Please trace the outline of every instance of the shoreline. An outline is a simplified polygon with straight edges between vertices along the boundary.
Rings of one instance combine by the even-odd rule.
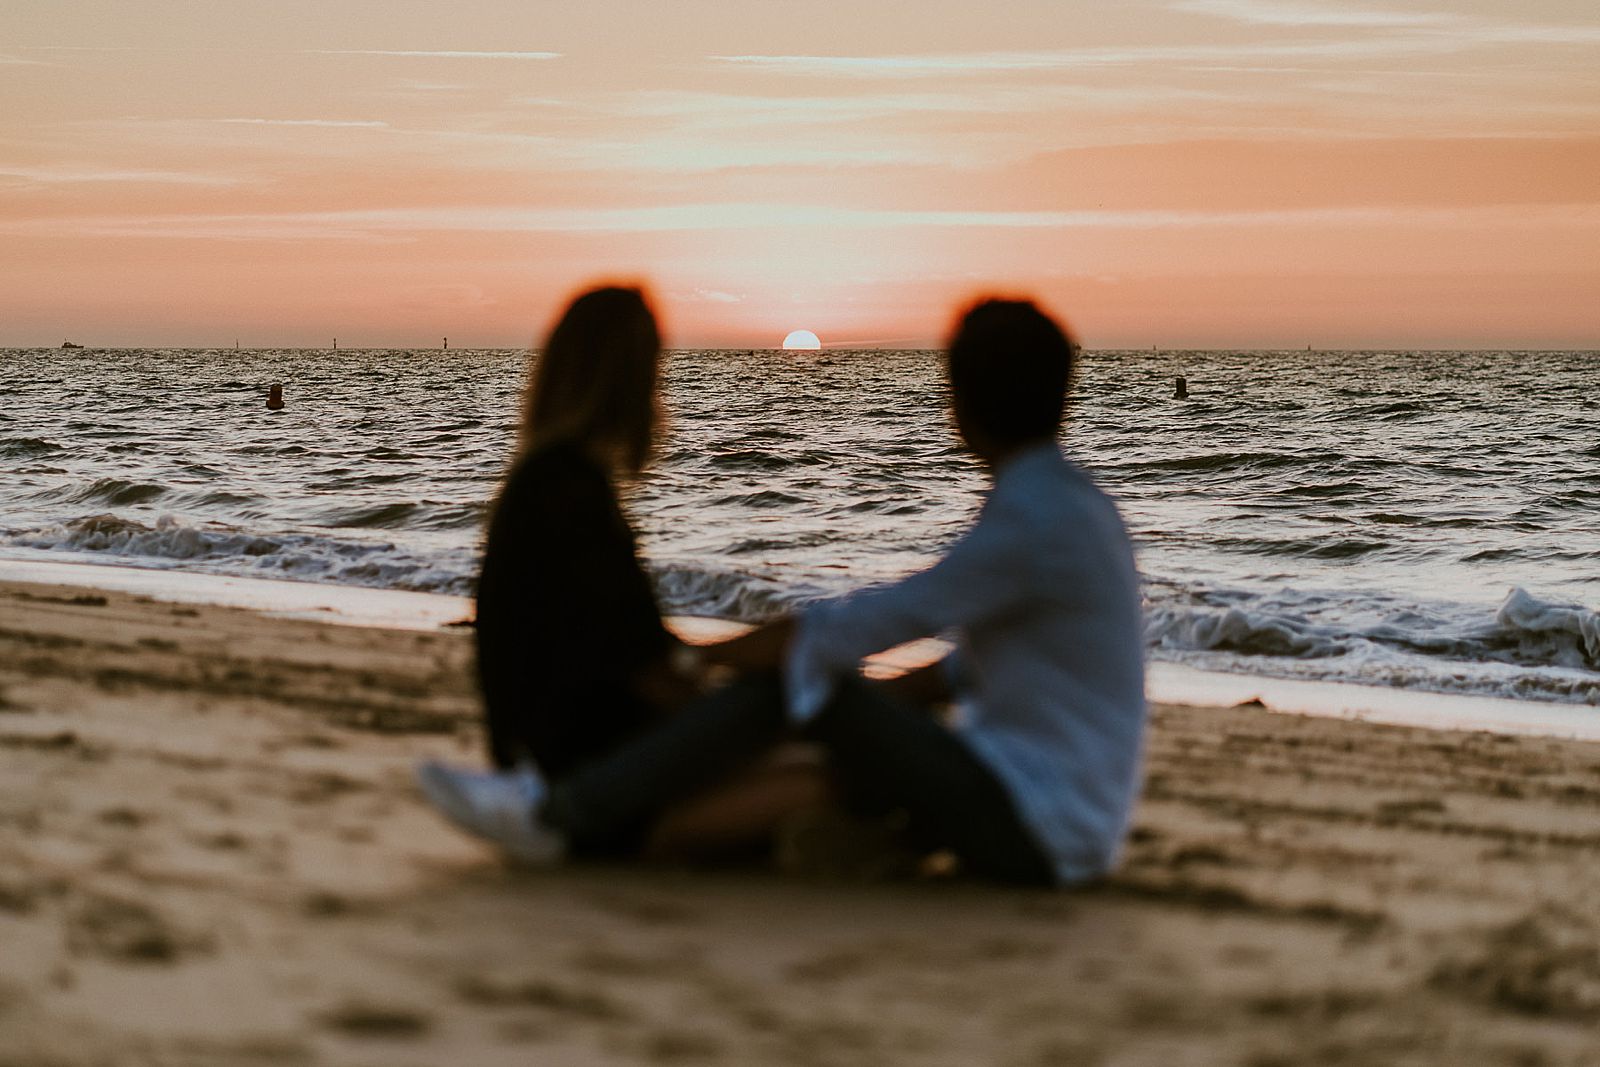
[[[1590,1064],[1600,1007],[1600,833],[1600,744],[1414,729],[1233,707],[1152,706],[1144,787],[1122,864],[1105,882],[1071,890],[1005,890],[958,882],[801,879],[761,871],[582,866],[519,873],[429,811],[411,781],[418,758],[482,759],[469,634],[336,625],[72,586],[0,583],[0,1061],[68,1067],[133,1062],[159,1067],[706,1063],[828,1067],[864,1064],[1195,1065]]]
[[[1600,709],[1596,706],[1390,688],[1345,682],[1324,682],[1209,671],[1168,663],[1147,663],[1147,692],[1150,702],[1194,707],[1227,706],[1255,703],[1271,711],[1440,730],[1461,730],[1600,741]],[[340,625],[430,632],[470,616],[471,602],[468,597],[290,580],[216,575],[199,572],[45,558],[43,551],[23,557],[0,555],[0,581],[51,584],[133,593],[169,602],[243,608],[270,617],[322,621]],[[685,640],[713,640],[738,632],[744,624],[706,617],[674,616],[668,621]],[[918,665],[937,655],[943,644],[931,639],[885,653],[873,659],[891,671]]]

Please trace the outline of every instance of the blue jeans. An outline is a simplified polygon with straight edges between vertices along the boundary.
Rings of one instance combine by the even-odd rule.
[[[927,850],[948,849],[959,858],[965,871],[989,880],[1044,886],[1055,882],[1053,867],[1022,823],[1006,789],[957,736],[922,709],[902,704],[868,683],[852,680],[841,683],[832,701],[801,729],[799,737],[822,745],[852,807],[871,812],[905,811],[913,841]],[[609,753],[575,769],[554,783],[540,817],[583,853],[583,843],[624,838],[668,806],[728,774],[773,746],[790,732],[777,674],[746,677],[705,697]]]

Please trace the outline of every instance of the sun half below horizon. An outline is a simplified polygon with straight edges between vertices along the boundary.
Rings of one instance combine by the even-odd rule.
[[[994,12],[956,0],[905,7],[802,0],[782,8],[717,3],[530,5],[504,0],[384,9],[351,0],[290,0],[276,5],[122,5],[64,0],[0,11],[0,345],[316,346],[335,335],[353,347],[519,347],[536,338],[575,291],[603,277],[639,277],[653,288],[673,347],[764,347],[782,322],[806,321],[833,345],[936,345],[958,307],[989,291],[1030,295],[1072,323],[1088,347],[1600,347],[1600,10],[1587,0],[1338,3],[1333,0],[1140,0],[1124,5],[1025,2]]]
[[[812,330],[798,329],[786,334],[781,346],[785,350],[820,350],[822,345],[817,335]]]

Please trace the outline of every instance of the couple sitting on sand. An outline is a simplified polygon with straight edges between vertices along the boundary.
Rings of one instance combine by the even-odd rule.
[[[491,519],[477,599],[478,664],[494,770],[482,771],[425,762],[417,772],[423,793],[450,820],[528,863],[580,857],[628,858],[722,846],[767,832],[799,808],[828,802],[865,819],[896,817],[916,850],[951,854],[968,875],[1011,883],[1055,886],[1098,877],[1114,864],[1136,795],[1145,715],[1139,592],[1129,541],[1114,505],[1060,451],[1057,443],[1077,345],[1033,303],[992,300],[975,305],[960,321],[946,355],[953,413],[960,436],[993,477],[978,520],[935,566],[897,582],[828,601],[720,644],[691,648],[665,628],[614,485],[647,465],[657,432],[660,342],[653,314],[638,290],[607,288],[584,293],[566,311],[534,365],[518,452]],[[867,655],[933,634],[952,638],[956,649],[942,661],[889,682],[866,682],[859,669]],[[813,765],[773,762],[770,756],[788,741],[807,741],[825,756]]]

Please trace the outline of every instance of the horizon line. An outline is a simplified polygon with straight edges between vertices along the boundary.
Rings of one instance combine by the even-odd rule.
[[[1315,345],[1214,345],[1192,346],[1149,344],[1132,345],[1080,346],[1082,352],[1111,353],[1134,352],[1258,352],[1262,353],[1309,352],[1343,353],[1356,352],[1494,352],[1519,353],[1568,352],[1600,353],[1600,342],[1548,345],[1505,344],[1439,345],[1397,345],[1375,344],[1319,346]],[[223,352],[243,351],[330,352],[396,351],[401,352],[518,352],[541,351],[538,345],[493,345],[411,346],[388,344],[354,345],[224,345],[154,344],[76,345],[70,349],[59,345],[0,345],[0,352],[68,351],[91,352],[146,351]],[[789,350],[777,345],[664,345],[661,353],[700,352],[792,351],[796,353],[838,351],[941,351],[945,346],[943,342],[924,344],[876,344],[857,342],[825,342],[821,349]]]

